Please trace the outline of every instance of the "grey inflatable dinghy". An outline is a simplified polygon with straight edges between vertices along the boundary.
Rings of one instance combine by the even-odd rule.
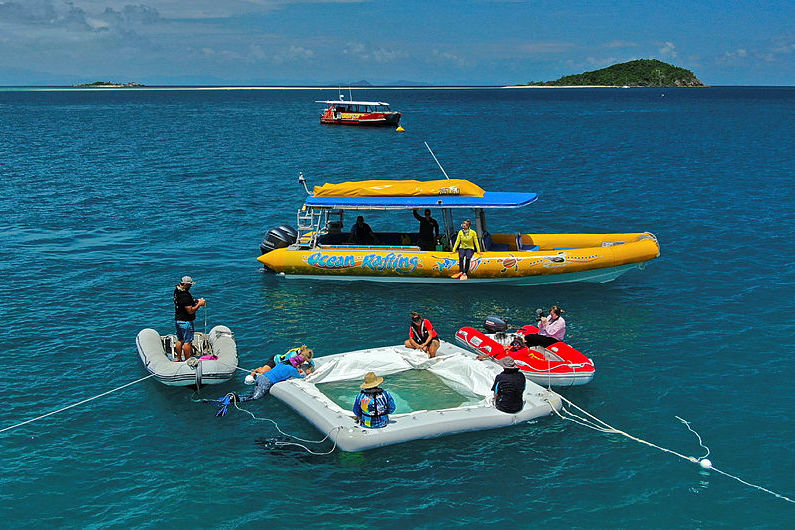
[[[148,328],[140,331],[136,338],[137,349],[144,367],[162,383],[171,386],[186,386],[224,383],[233,377],[238,366],[238,357],[234,335],[228,327],[219,325],[212,328],[209,333],[196,332],[193,343],[193,356],[186,361],[175,362],[174,347],[177,340],[175,335],[160,335],[156,330]]]

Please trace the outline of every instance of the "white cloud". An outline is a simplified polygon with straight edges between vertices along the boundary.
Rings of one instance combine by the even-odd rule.
[[[366,62],[385,63],[390,63],[402,58],[408,57],[408,54],[399,50],[388,49],[383,47],[372,47],[368,44],[357,42],[348,42],[342,52],[343,54],[352,56]]]
[[[600,69],[607,66],[620,63],[624,61],[616,57],[597,58],[593,57],[587,57],[585,63],[586,65]]]
[[[675,49],[675,45],[671,42],[667,41],[662,44],[660,49],[658,51],[661,56],[665,58],[674,58],[678,57],[678,53]]]
[[[292,45],[288,49],[273,56],[272,59],[276,64],[288,63],[298,61],[303,61],[315,58],[315,51],[299,46]]]
[[[717,59],[717,63],[730,64],[740,63],[747,59],[759,60],[771,63],[782,61],[792,61],[790,56],[795,50],[795,43],[781,42],[777,42],[764,49],[738,48],[726,51]]]
[[[455,54],[447,52],[443,52],[436,49],[432,50],[432,56],[437,62],[444,63],[451,63],[457,66],[462,67],[467,66],[467,61],[463,58]]]

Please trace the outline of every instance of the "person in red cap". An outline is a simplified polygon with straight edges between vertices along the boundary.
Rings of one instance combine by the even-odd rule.
[[[175,346],[175,362],[185,361],[192,356],[192,342],[194,338],[194,322],[197,310],[202,306],[206,305],[206,301],[202,298],[195,300],[190,292],[190,288],[195,284],[191,276],[183,276],[180,282],[175,288],[173,295],[175,314],[175,324],[177,339]]]

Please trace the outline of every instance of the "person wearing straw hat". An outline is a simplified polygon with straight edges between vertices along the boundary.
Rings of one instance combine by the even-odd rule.
[[[360,385],[361,391],[354,401],[353,412],[356,417],[356,422],[362,426],[368,428],[382,428],[387,426],[389,422],[388,414],[394,413],[396,406],[392,397],[387,391],[380,388],[379,385],[384,381],[384,377],[379,377],[373,372],[369,372],[365,375],[363,383]]]
[[[503,368],[503,372],[496,375],[492,390],[494,393],[495,407],[499,410],[506,413],[516,413],[522,410],[523,406],[523,395],[526,385],[526,380],[524,375],[520,371],[513,358],[506,356],[499,360],[499,364]]]
[[[175,362],[185,361],[192,356],[192,342],[194,338],[194,321],[199,308],[206,305],[206,301],[202,298],[198,299],[194,299],[190,292],[191,287],[195,284],[191,276],[183,276],[180,281],[175,287],[173,294],[173,298],[175,313],[175,324],[177,340],[175,347]]]

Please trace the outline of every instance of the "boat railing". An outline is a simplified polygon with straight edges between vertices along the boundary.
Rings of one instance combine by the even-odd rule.
[[[304,241],[306,236],[310,235],[308,243],[310,247],[316,246],[318,237],[321,235],[320,227],[323,216],[323,212],[310,208],[301,208],[297,214],[297,226],[298,236],[297,241]]]

